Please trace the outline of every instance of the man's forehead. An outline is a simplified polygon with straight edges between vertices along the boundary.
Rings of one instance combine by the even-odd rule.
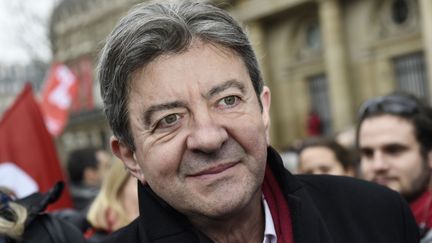
[[[409,120],[398,116],[390,115],[382,115],[378,116],[367,118],[363,121],[360,127],[359,136],[359,141],[360,147],[370,145],[383,146],[387,146],[393,144],[407,145],[411,144],[418,143],[416,139],[415,134],[414,124]]]
[[[394,115],[388,114],[384,114],[382,115],[374,116],[366,118],[361,122],[360,128],[360,132],[364,131],[365,130],[372,130],[387,131],[395,128],[414,131],[414,125],[411,120],[410,120],[406,118]]]
[[[234,79],[237,83],[241,82],[243,87],[253,86],[248,70],[241,57],[232,50],[221,46],[203,43],[198,43],[179,53],[169,54],[163,54],[150,62],[134,71],[129,84],[129,97],[132,95],[141,95],[145,94],[147,99],[162,98],[152,90],[158,90],[170,96],[180,93],[185,87],[189,90],[195,86],[199,88],[200,92],[207,92],[219,83],[227,82]],[[199,71],[202,68],[207,71]],[[158,96],[153,98],[152,96]]]

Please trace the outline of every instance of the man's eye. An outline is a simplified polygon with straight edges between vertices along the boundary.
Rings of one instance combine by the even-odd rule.
[[[219,106],[227,107],[231,107],[236,105],[238,103],[239,99],[239,97],[232,95],[233,96],[228,96],[221,99],[218,103]]]
[[[177,123],[177,122],[180,118],[180,115],[178,114],[171,114],[166,116],[159,121],[157,125],[157,128],[163,128],[171,126]]]
[[[400,145],[392,145],[385,147],[384,150],[387,154],[394,155],[396,155],[401,153],[407,150],[407,147]]]
[[[373,155],[374,151],[372,149],[368,149],[364,148],[366,149],[361,149],[361,156],[369,159],[373,157]]]

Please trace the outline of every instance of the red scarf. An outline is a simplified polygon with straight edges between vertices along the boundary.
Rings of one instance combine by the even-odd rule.
[[[410,203],[410,207],[418,225],[422,225],[421,224],[425,225],[427,229],[431,229],[432,227],[432,195],[430,191],[426,190],[425,192],[416,199]]]
[[[291,217],[291,213],[286,200],[277,182],[268,165],[267,165],[265,173],[264,181],[262,187],[263,194],[266,201],[269,207],[272,217],[276,232],[277,238],[277,243],[294,243],[293,237]]]

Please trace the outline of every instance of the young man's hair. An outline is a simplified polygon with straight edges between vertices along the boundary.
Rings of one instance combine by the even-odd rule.
[[[421,153],[424,158],[426,158],[428,152],[432,150],[432,108],[415,96],[405,92],[397,91],[387,95],[370,99],[364,102],[359,110],[356,142],[358,146],[359,142],[359,131],[362,124],[366,119],[386,115],[392,115],[408,120],[413,126],[416,140],[419,142],[421,149]]]
[[[204,2],[178,1],[160,1],[149,4],[145,3],[139,4],[133,9],[121,20],[108,37],[100,58],[97,70],[97,76],[100,83],[102,97],[107,118],[115,136],[124,144],[135,151],[135,147],[130,128],[127,103],[130,91],[131,81],[136,70],[145,66],[160,56],[165,55],[177,54],[187,51],[197,40],[230,50],[242,59],[250,75],[258,100],[263,88],[263,82],[255,55],[247,36],[240,25],[225,11]]]

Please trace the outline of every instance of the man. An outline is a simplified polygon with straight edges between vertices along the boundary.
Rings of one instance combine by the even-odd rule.
[[[75,208],[81,211],[85,212],[90,204],[96,196],[99,191],[102,180],[105,173],[110,166],[111,156],[105,151],[101,149],[91,148],[81,148],[73,151],[69,154],[67,162],[67,169],[69,177],[71,194]]]
[[[389,95],[372,99],[365,102],[360,110],[360,117],[357,140],[361,155],[361,174],[364,179],[375,182],[388,187],[398,192],[409,202],[412,211],[423,235],[432,228],[432,197],[429,187],[432,164],[432,112],[430,108],[411,95],[400,93],[394,93]]]
[[[302,141],[298,150],[299,156],[298,172],[304,174],[324,174],[348,176],[354,176],[355,168],[354,163],[349,151],[334,140],[332,139],[321,137],[311,137]]]
[[[288,242],[303,243],[326,242],[416,242],[418,232],[408,208],[399,195],[385,188],[365,182],[343,178],[304,176],[296,178],[284,169],[280,156],[269,145],[269,125],[270,91],[263,84],[254,53],[242,28],[224,11],[208,4],[182,1],[139,5],[120,21],[108,38],[102,53],[98,71],[105,111],[114,134],[111,140],[112,151],[122,160],[128,169],[140,182],[138,189],[140,209],[140,217],[129,225],[112,235],[106,242]]]

